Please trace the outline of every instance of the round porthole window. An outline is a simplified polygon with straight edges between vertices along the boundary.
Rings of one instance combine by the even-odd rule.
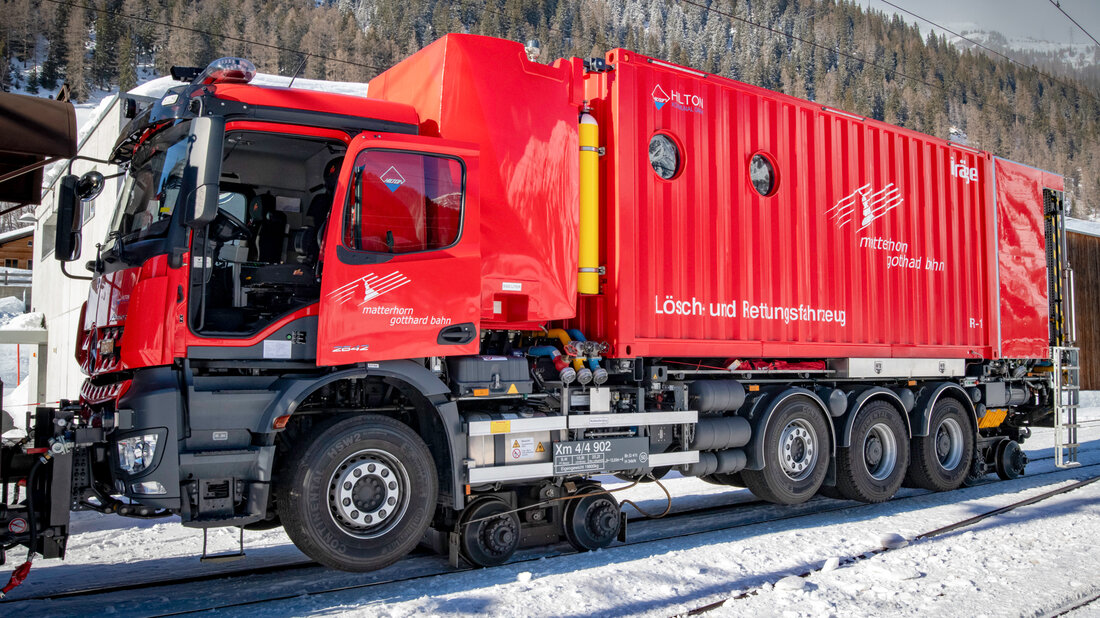
[[[772,194],[776,186],[776,177],[773,163],[765,154],[757,153],[751,158],[749,166],[749,176],[752,183],[757,192],[764,197]]]
[[[662,134],[654,134],[649,143],[649,160],[654,171],[660,178],[668,180],[672,178],[679,172],[681,160],[679,149],[675,143],[669,136]]]

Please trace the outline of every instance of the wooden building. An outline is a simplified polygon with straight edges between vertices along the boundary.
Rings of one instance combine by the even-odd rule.
[[[32,270],[34,225],[0,234],[0,267]]]
[[[1100,390],[1100,223],[1067,219],[1066,227],[1067,233],[1066,237],[1069,262],[1074,271],[1075,311],[1077,334],[1077,345],[1080,349],[1081,385],[1082,390]]]

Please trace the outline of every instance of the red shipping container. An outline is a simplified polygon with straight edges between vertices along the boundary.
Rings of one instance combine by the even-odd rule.
[[[996,214],[993,157],[971,148],[734,81],[685,69],[621,49],[605,58],[613,71],[586,75],[586,90],[607,151],[601,161],[602,261],[608,270],[602,295],[582,300],[580,325],[590,336],[611,342],[610,356],[993,358],[1002,352],[997,333],[1005,336],[1004,355],[1016,357],[1046,356],[1046,263],[1043,257],[1042,186],[1061,189],[1060,180],[998,159],[996,174],[1022,176],[1013,183],[1003,182],[997,194],[1006,205]],[[677,147],[679,167],[665,180],[650,167],[651,141],[660,134]],[[774,168],[774,187],[763,195],[753,186],[749,168],[762,165],[760,157]]]

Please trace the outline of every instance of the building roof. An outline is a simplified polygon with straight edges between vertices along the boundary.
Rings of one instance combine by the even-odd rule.
[[[1069,218],[1067,216],[1065,226],[1067,231],[1091,236],[1100,237],[1100,222],[1096,221],[1091,221]]]
[[[31,226],[21,228],[2,233],[0,233],[0,245],[2,245],[12,241],[32,236],[35,228],[32,224]]]

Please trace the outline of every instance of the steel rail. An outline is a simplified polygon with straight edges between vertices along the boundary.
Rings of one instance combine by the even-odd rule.
[[[605,548],[611,550],[617,548],[690,536],[841,511],[877,506],[878,505],[822,498],[816,498],[803,505],[783,506],[756,499],[741,502],[706,505],[672,512],[662,518],[642,516],[628,521],[636,525],[647,521],[693,519],[706,515],[747,512],[754,508],[795,508],[816,505],[813,509],[785,514],[778,517],[763,517],[728,525],[710,526],[681,534],[665,535],[621,543]],[[154,580],[80,589],[5,599],[0,604],[30,601],[49,601],[208,582],[308,569],[323,569],[323,565],[311,560],[303,560],[282,564],[222,571],[178,578]],[[282,598],[290,598],[415,580],[471,570],[467,568],[448,568],[410,577],[389,579],[343,587],[302,592]],[[559,551],[508,562],[504,566],[548,558],[555,558],[581,553],[574,551]],[[888,503],[894,503],[926,496],[934,492],[916,489],[914,494],[892,498]],[[162,615],[170,616],[237,606],[232,604],[213,608],[187,610]],[[1020,477],[1026,480],[1067,471],[1056,469]],[[968,487],[972,488],[998,483],[996,478],[985,478]],[[1031,462],[1053,459],[1052,455],[1032,459]],[[424,555],[432,553],[419,548],[414,554]],[[1077,470],[1099,465],[1099,463],[1073,468]],[[268,602],[268,600],[257,600],[246,604]]]

